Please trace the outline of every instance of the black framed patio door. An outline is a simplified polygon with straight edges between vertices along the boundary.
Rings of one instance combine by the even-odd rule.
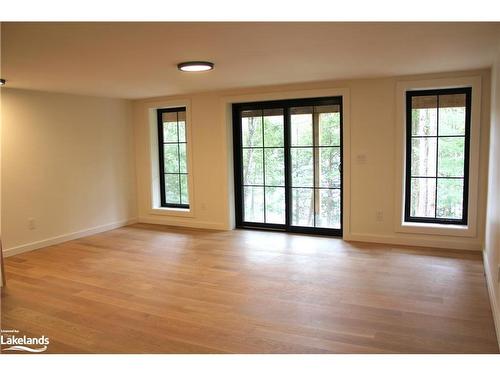
[[[342,97],[329,97],[233,104],[233,118],[236,226],[242,228],[270,229],[341,236],[342,232]]]

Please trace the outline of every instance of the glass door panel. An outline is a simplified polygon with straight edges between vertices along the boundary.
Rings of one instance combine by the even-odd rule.
[[[284,134],[284,116],[283,109],[277,109],[269,109],[247,110],[241,112],[241,128],[242,162],[243,169],[242,173],[244,197],[244,222],[262,223],[285,224],[285,197]]]
[[[340,105],[328,105],[324,106],[303,106],[290,108],[291,142],[290,150],[291,156],[292,179],[291,186],[292,190],[291,225],[295,226],[340,229],[340,202],[341,174],[340,109]]]
[[[315,166],[313,112],[313,107],[309,106],[307,107],[294,107],[290,108],[291,143],[290,151],[291,157],[291,173],[292,177],[291,186],[292,195],[291,216],[291,226],[315,227],[314,210],[314,194]]]

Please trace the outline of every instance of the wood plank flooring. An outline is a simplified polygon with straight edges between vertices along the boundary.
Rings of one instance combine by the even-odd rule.
[[[352,243],[330,238],[260,231],[212,231],[137,224],[108,232],[7,258],[5,265],[8,284],[2,295],[1,325],[3,329],[17,329],[21,334],[50,337],[49,353],[499,353],[480,254],[431,249],[406,248],[383,245]]]

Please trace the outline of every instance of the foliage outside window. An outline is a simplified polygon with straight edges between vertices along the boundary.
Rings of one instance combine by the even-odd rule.
[[[160,175],[161,206],[164,207],[189,209],[189,203],[188,175],[187,160],[186,116],[186,115],[186,107],[179,108],[157,109],[158,121],[158,127]]]
[[[405,221],[444,224],[467,224],[467,211],[470,128],[470,114],[471,88],[454,89],[424,90],[407,92],[407,137],[405,213]]]

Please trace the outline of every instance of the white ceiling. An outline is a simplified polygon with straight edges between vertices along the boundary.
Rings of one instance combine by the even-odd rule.
[[[9,87],[125,98],[138,98],[222,89],[349,78],[362,78],[483,68],[491,65],[500,39],[500,23],[2,23],[2,77],[8,80]],[[217,64],[214,71],[202,73],[182,73],[177,70],[176,64],[186,60],[208,60]]]

